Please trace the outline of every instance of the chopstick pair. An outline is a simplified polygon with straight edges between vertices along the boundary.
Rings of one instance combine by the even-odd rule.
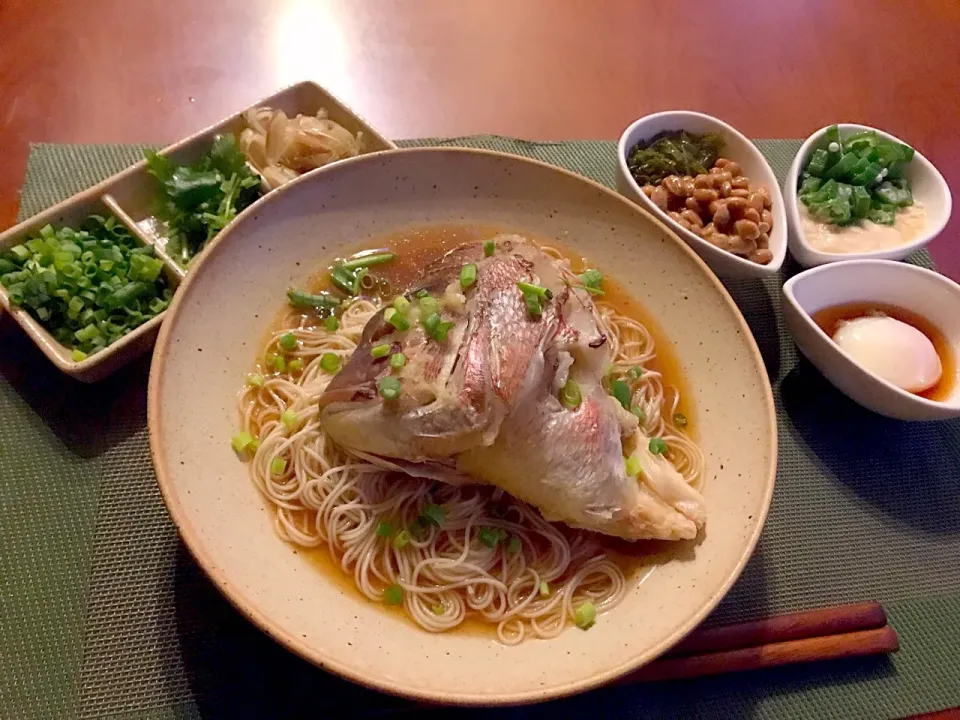
[[[900,646],[895,629],[887,623],[886,613],[878,602],[867,602],[778,616],[744,623],[696,630],[664,656],[624,678],[621,682],[642,682],[689,678],[823,660],[855,657],[896,652]]]

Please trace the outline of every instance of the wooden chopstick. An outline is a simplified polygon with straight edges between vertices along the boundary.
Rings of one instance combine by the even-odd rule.
[[[763,620],[696,631],[664,657],[625,677],[623,682],[640,682],[688,678],[822,660],[846,658],[895,652],[900,646],[896,631],[886,623],[886,615],[878,603],[862,603],[769,618]]]

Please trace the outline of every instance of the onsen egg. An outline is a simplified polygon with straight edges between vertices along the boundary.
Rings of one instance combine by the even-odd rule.
[[[914,393],[922,392],[937,384],[940,379],[942,371],[941,361],[930,339],[911,325],[887,316],[867,316],[843,322],[833,335],[833,340],[860,365],[901,389]]]

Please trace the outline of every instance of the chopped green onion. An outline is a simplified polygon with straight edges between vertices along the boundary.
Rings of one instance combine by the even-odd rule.
[[[336,332],[339,328],[339,320],[335,315],[331,315],[325,319],[324,325],[327,331],[332,332]]]
[[[622,380],[617,379],[611,382],[611,393],[625,409],[629,410],[630,406],[631,392],[628,384]]]
[[[521,291],[525,295],[529,293],[534,294],[540,297],[547,297],[548,289],[534,284],[523,282],[517,282],[517,286]]]
[[[348,260],[341,263],[346,270],[352,270],[369,267],[375,265],[388,263],[396,257],[393,253],[384,253],[372,254],[359,257]]]
[[[653,454],[665,454],[668,448],[665,441],[662,438],[656,437],[650,439],[648,447],[650,452]]]
[[[394,537],[392,543],[393,547],[398,550],[403,548],[410,542],[412,537],[409,531],[405,529],[401,529]]]
[[[579,278],[588,292],[593,295],[603,295],[602,285],[604,277],[600,271],[593,269],[589,269],[579,275]]]
[[[287,461],[283,458],[279,456],[276,456],[271,459],[269,466],[269,470],[272,475],[279,475],[283,474],[287,466]]]
[[[290,351],[297,348],[299,344],[295,336],[291,331],[282,335],[279,340],[280,347],[286,350]]]
[[[89,356],[84,352],[78,349],[73,349],[71,353],[71,359],[75,362],[80,362],[84,360]]]
[[[320,361],[320,365],[323,370],[330,373],[335,373],[339,371],[341,362],[339,356],[331,352],[327,352],[322,355]]]
[[[438,527],[441,526],[445,518],[445,509],[441,506],[432,503],[425,506],[419,517],[427,524],[432,524]]]
[[[641,422],[645,421],[646,417],[645,411],[639,406],[635,406],[630,409],[631,413],[635,415]]]
[[[419,298],[419,306],[424,315],[428,316],[439,311],[439,303],[437,299],[429,295],[424,295]]]
[[[387,356],[390,352],[391,345],[387,343],[375,345],[371,350],[371,356],[376,359],[379,359]]]
[[[393,528],[391,524],[387,522],[380,522],[376,529],[376,535],[380,537],[390,537],[393,533]]]
[[[625,467],[627,475],[631,477],[637,477],[641,471],[641,467],[639,459],[634,455],[632,455],[625,459]]]
[[[432,607],[432,611],[436,616],[441,616],[445,613],[445,609],[443,604],[437,604]]]
[[[387,376],[380,379],[378,386],[380,396],[388,400],[396,400],[400,395],[400,381],[395,377],[391,376]]]
[[[430,294],[429,293],[426,289],[419,289],[415,294],[415,298],[420,299],[426,297]]]
[[[639,366],[635,366],[627,372],[627,376],[631,379],[635,380],[639,379],[643,376],[644,372],[643,367]]]
[[[433,312],[423,320],[423,326],[429,336],[438,341],[444,341],[450,329],[454,328],[455,322],[445,322],[441,321],[441,317],[438,312]]]
[[[385,589],[383,596],[384,600],[387,605],[398,605],[402,603],[403,599],[403,589],[398,585],[392,585]]]
[[[252,373],[247,375],[247,385],[251,387],[259,388],[263,386],[265,381],[264,376],[258,373]]]
[[[678,412],[673,415],[674,423],[679,427],[686,427],[688,423],[687,417],[683,414]]]
[[[483,243],[483,249],[485,257],[490,257],[494,254],[495,250],[495,242],[492,240],[488,240]]]
[[[459,281],[462,288],[467,289],[476,283],[477,277],[477,265],[473,263],[470,263],[463,266],[460,273]]]
[[[253,436],[247,431],[242,431],[234,436],[231,441],[231,446],[236,453],[241,453],[247,449],[254,441]]]
[[[533,292],[525,292],[523,296],[526,308],[530,317],[539,318],[542,316],[542,307],[541,296]]]
[[[389,324],[393,326],[397,330],[402,332],[408,330],[410,326],[409,320],[407,318],[404,314],[392,308],[387,309],[393,311],[389,316],[389,318],[385,312],[385,318]]]
[[[389,365],[394,369],[400,369],[404,367],[406,363],[406,356],[402,353],[395,353],[390,356]]]
[[[273,354],[267,357],[268,364],[270,364],[279,372],[285,372],[286,368],[286,360],[282,355]]]
[[[281,421],[288,430],[293,430],[299,424],[299,419],[296,413],[290,410],[284,410],[281,414]]]
[[[482,544],[491,549],[496,547],[500,541],[507,537],[507,532],[501,528],[484,528],[486,527],[478,529],[478,538]]]
[[[389,322],[392,317],[397,314],[398,311],[393,307],[389,307],[384,310],[383,316],[385,321]]]
[[[564,386],[560,390],[559,398],[564,407],[571,410],[577,409],[582,401],[582,396],[578,385],[573,379],[568,379]]]
[[[575,624],[580,628],[584,630],[588,629],[596,622],[596,606],[589,600],[582,603],[575,611]]]
[[[409,300],[403,296],[397,296],[393,301],[393,306],[397,312],[403,313],[407,313],[412,305]]]
[[[252,442],[248,445],[247,450],[252,453],[255,453],[260,446],[261,442],[259,438],[254,438]]]
[[[520,539],[516,536],[512,536],[507,546],[507,552],[510,554],[514,554],[518,553],[521,549],[522,545]]]
[[[291,373],[298,373],[302,371],[304,364],[303,358],[298,357],[289,361],[288,366]]]
[[[539,585],[539,595],[542,597],[547,597],[550,595],[550,591],[549,584],[545,581],[541,581]]]
[[[340,301],[336,298],[328,293],[313,294],[291,288],[287,292],[288,301],[291,306],[297,308],[308,308],[316,310],[321,315],[334,312],[339,307]]]

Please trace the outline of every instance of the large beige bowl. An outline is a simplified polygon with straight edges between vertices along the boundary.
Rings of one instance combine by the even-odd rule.
[[[721,599],[748,561],[766,517],[775,478],[777,440],[771,389],[750,330],[726,292],[697,256],[648,213],[596,183],[548,165],[508,155],[458,149],[414,149],[360,157],[305,176],[270,195],[218,236],[179,288],[157,341],[149,387],[149,421],[152,452],[162,494],[186,544],[216,585],[251,620],[284,645],[323,668],[380,690],[437,701],[485,704],[530,702],[582,691],[611,680],[654,659],[696,626]],[[270,515],[228,442],[239,424],[234,401],[270,321],[284,302],[287,286],[300,284],[342,245],[409,226],[444,222],[500,224],[517,231],[555,238],[589,256],[600,268],[624,284],[657,318],[674,344],[693,392],[698,432],[706,456],[708,521],[703,542],[655,569],[643,583],[631,588],[622,604],[586,632],[572,627],[556,639],[503,647],[490,637],[473,633],[430,634],[343,589],[277,538]]]

